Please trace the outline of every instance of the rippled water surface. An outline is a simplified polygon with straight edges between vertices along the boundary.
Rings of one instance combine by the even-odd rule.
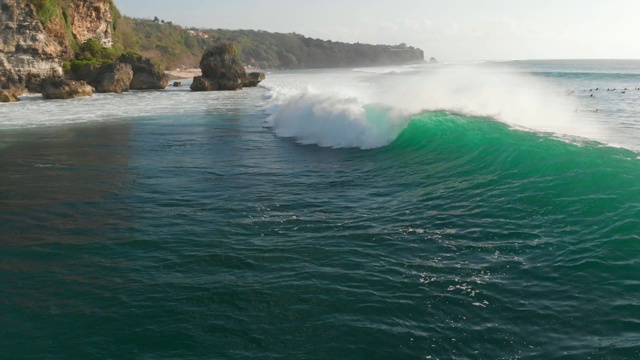
[[[268,74],[264,87],[224,93],[195,93],[179,90],[94,96],[90,99],[45,102],[33,97],[0,108],[0,359],[109,358],[172,359],[246,358],[633,359],[640,357],[640,164],[637,149],[640,124],[631,97],[617,100],[612,92],[594,99],[586,93],[611,72],[626,74],[615,80],[631,89],[636,75],[605,64],[594,70],[592,64],[517,63],[498,71],[504,81],[491,84],[495,68],[465,74],[463,87],[449,69],[415,68],[336,70]],[[387,90],[418,76],[449,86],[414,88],[415,97]],[[495,84],[509,88],[510,99]],[[549,106],[540,110],[538,99]]]

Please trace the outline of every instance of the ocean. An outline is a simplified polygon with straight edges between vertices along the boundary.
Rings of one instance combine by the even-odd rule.
[[[269,72],[260,87],[236,92],[193,93],[187,88],[95,95],[90,98],[49,102],[30,94],[22,102],[0,105],[0,359],[638,359],[640,353],[640,61],[575,60],[427,64],[407,66]]]

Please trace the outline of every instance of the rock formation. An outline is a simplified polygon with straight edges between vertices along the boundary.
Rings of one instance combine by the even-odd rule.
[[[191,89],[195,91],[230,90],[237,90],[241,89],[247,77],[244,67],[237,53],[237,50],[233,44],[229,43],[223,43],[206,52],[203,56],[200,62],[200,68],[203,75],[199,77],[195,77]]]
[[[113,45],[112,33],[113,29],[113,14],[114,10],[111,5],[111,2],[107,0],[77,0],[73,1],[67,1],[67,7],[66,11],[70,17],[71,29],[74,37],[79,45],[90,39],[96,40],[102,45],[109,48]]]
[[[248,74],[243,85],[243,87],[255,87],[262,81],[266,78],[264,73],[256,72],[252,72]]]
[[[134,90],[162,89],[166,88],[169,82],[169,78],[160,67],[153,63],[151,59],[142,57],[136,54],[122,54],[118,60],[119,62],[130,65],[133,71],[133,77],[131,81],[130,88]]]
[[[128,64],[118,63],[112,63],[96,67],[87,64],[71,72],[70,76],[73,80],[84,81],[95,88],[97,93],[121,93],[129,90],[133,75],[132,67]]]
[[[0,90],[0,102],[15,102],[20,101],[18,97],[15,93],[10,90]]]
[[[103,93],[121,93],[129,90],[134,74],[131,65],[122,63],[115,63],[102,66],[96,78],[93,82],[89,82],[89,84],[96,88],[96,92]]]
[[[62,75],[62,61],[73,58],[72,42],[80,43],[89,38],[96,39],[104,45],[111,46],[112,16],[111,0],[63,0],[46,2],[46,9],[41,5],[40,13],[30,0],[0,0],[0,82],[0,88],[8,88],[26,84],[28,76],[33,84],[38,84],[41,79],[49,77]]]
[[[95,89],[83,81],[68,80],[61,78],[50,78],[42,81],[41,90],[43,98],[48,99],[67,99],[93,95]]]
[[[219,90],[219,83],[213,80],[208,79],[203,76],[196,76],[198,77],[194,77],[193,82],[190,88],[193,91],[214,91]]]

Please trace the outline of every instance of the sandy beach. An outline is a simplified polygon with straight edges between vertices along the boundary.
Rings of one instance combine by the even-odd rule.
[[[190,68],[192,69],[177,70],[165,71],[165,73],[169,75],[171,80],[190,79],[194,77],[202,75],[201,69],[197,68]],[[260,69],[246,68],[247,73],[254,72],[265,72],[265,70]]]
[[[202,75],[201,70],[198,68],[193,68],[189,69],[179,70],[166,71],[166,75],[167,73],[169,75],[171,80],[186,79],[187,79]]]

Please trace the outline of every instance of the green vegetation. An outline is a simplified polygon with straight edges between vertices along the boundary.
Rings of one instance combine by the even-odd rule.
[[[310,38],[294,33],[284,34],[250,30],[212,30],[186,29],[157,18],[150,20],[122,17],[114,36],[116,43],[124,49],[130,49],[157,60],[168,69],[184,66],[195,67],[204,52],[215,45],[227,42],[235,43],[241,59],[245,64],[260,68],[279,68],[284,69],[340,67],[395,64],[422,61],[424,56],[422,50],[401,44],[394,46],[383,45],[351,44]]]
[[[137,19],[126,17],[121,17],[113,36],[116,47],[125,50],[134,51],[148,57],[155,59],[168,69],[174,69],[184,65],[189,67],[196,66],[205,50],[213,44],[208,40],[195,38],[186,30],[179,26],[157,21]]]
[[[38,15],[40,21],[44,27],[54,18],[59,15],[60,4],[60,0],[29,0],[36,10],[36,14]]]
[[[205,30],[201,31],[215,42],[229,41],[234,43],[238,48],[244,63],[261,68],[283,68],[287,69],[300,68],[315,68],[384,65],[423,61],[424,56],[422,50],[401,44],[396,46],[383,45],[353,44],[315,39],[292,33],[287,34],[250,30]]]
[[[110,12],[112,19],[112,23],[111,25],[114,32],[117,30],[119,22],[122,17],[122,16],[118,9],[113,1],[114,0],[108,0],[108,1],[110,8]]]
[[[265,31],[243,30],[216,30],[188,29],[157,18],[151,20],[130,18],[121,15],[112,0],[107,0],[110,6],[114,44],[111,49],[106,49],[97,42],[91,40],[79,45],[72,32],[71,18],[67,10],[67,6],[71,0],[29,0],[34,7],[41,22],[45,27],[53,21],[53,31],[62,37],[66,38],[74,54],[73,60],[65,64],[65,70],[72,71],[76,68],[87,65],[95,66],[114,61],[124,52],[133,52],[153,59],[165,69],[173,69],[183,67],[197,67],[201,57],[207,50],[217,45],[229,42],[234,44],[241,60],[247,65],[258,68],[273,68],[286,69],[340,67],[395,64],[419,61],[423,61],[423,51],[403,44],[395,46],[382,45],[352,44],[310,38],[294,33],[270,33]]]
[[[87,67],[92,69],[103,65],[115,62],[116,60],[122,53],[115,48],[107,48],[103,46],[97,41],[93,39],[89,39],[84,43],[79,46],[75,53],[75,58],[74,60],[63,63],[63,71],[67,74],[78,74]],[[132,52],[130,52],[131,56],[140,57],[140,55]]]

